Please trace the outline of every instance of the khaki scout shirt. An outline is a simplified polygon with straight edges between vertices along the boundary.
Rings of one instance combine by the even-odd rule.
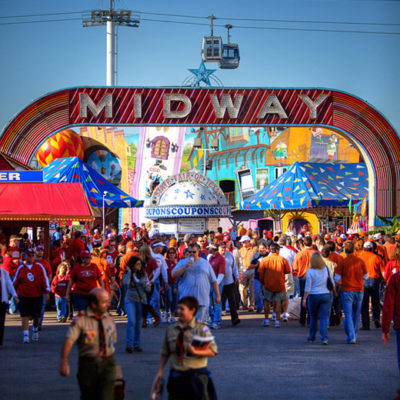
[[[78,347],[79,357],[91,357],[95,358],[99,356],[99,345],[98,322],[93,311],[88,307],[86,311],[81,315],[80,313],[72,322],[67,333],[67,337],[78,343]],[[106,345],[106,357],[113,355],[115,350],[114,345],[117,340],[117,336],[116,327],[112,317],[106,312],[102,317],[102,323],[104,328]]]
[[[208,357],[193,356],[189,356],[185,354],[183,360],[179,360],[176,353],[177,347],[176,343],[178,334],[180,333],[178,326],[184,326],[182,323],[178,322],[168,326],[166,332],[163,344],[162,345],[161,354],[164,356],[169,357],[170,365],[171,369],[179,371],[186,371],[190,369],[198,369],[207,367],[207,361]],[[187,324],[191,328],[184,331],[184,342],[185,346],[191,344],[193,336],[196,335],[203,337],[212,336],[212,335],[208,326],[199,322],[194,318]],[[208,347],[217,355],[218,350],[215,341],[211,341]]]

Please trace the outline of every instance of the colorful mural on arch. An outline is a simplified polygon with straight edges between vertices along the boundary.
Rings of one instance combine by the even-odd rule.
[[[82,138],[85,149],[85,161],[106,178],[134,197],[145,201],[149,199],[153,190],[168,176],[192,169],[202,172],[206,160],[208,177],[218,183],[232,206],[271,183],[290,168],[294,162],[330,162],[353,163],[361,161],[358,151],[344,138],[328,129],[305,127],[265,127],[249,128],[243,127],[221,128],[208,127],[204,129],[183,127],[153,127],[131,128],[83,127],[76,131]],[[124,210],[120,217],[121,222],[142,222],[145,214],[140,209]],[[202,144],[198,150],[193,148],[195,139]],[[205,150],[214,146],[216,140],[219,146],[214,150]]]

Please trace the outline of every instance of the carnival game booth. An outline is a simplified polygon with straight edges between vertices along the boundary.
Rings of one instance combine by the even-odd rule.
[[[145,217],[153,221],[153,227],[158,229],[160,233],[173,234],[178,237],[187,233],[202,234],[205,230],[216,231],[219,225],[219,218],[231,217],[231,209],[223,192],[214,181],[199,173],[194,171],[184,172],[167,178],[155,189],[150,200],[149,205],[145,207]]]
[[[345,226],[351,226],[352,205],[362,199],[368,194],[368,176],[367,167],[362,163],[340,163],[336,164],[330,163],[296,163],[288,170],[272,183],[252,196],[238,204],[238,208],[244,210],[264,210],[266,216],[272,217],[281,225],[274,227],[284,232],[288,230],[297,233],[306,223],[312,233],[321,232],[323,228],[329,228],[329,221],[333,220],[333,224],[337,224],[337,219],[346,219]]]
[[[143,206],[143,201],[138,200],[128,195],[116,186],[109,182],[101,175],[78,157],[69,157],[57,159],[51,162],[47,167],[43,168],[44,178],[45,182],[57,182],[61,183],[68,182],[77,182],[81,183],[91,206],[93,207],[95,218],[102,218],[102,210],[106,210],[105,214],[110,217],[114,210],[128,207],[130,208]]]
[[[0,226],[18,234],[23,228],[32,227],[34,240],[37,238],[37,228],[44,228],[45,259],[49,257],[49,245],[50,241],[49,232],[49,225],[51,221],[63,222],[70,221],[90,222],[94,220],[91,208],[81,184],[79,183],[43,183],[38,182],[34,183],[17,183],[17,181],[10,183],[0,183]],[[36,173],[37,171],[24,171],[25,174],[32,172]]]

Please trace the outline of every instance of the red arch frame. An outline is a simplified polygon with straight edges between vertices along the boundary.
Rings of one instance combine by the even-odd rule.
[[[326,126],[343,132],[363,149],[373,167],[375,174],[376,215],[390,217],[400,214],[400,141],[398,135],[388,121],[370,105],[359,98],[343,92],[325,89],[237,88],[96,88],[82,87],[58,91],[44,96],[33,102],[18,114],[4,129],[0,138],[0,151],[20,163],[28,165],[41,143],[54,133],[65,128],[80,125],[178,125],[249,126],[253,125]],[[183,118],[167,118],[164,114],[162,97],[166,94],[176,94],[185,95],[192,104],[192,111]],[[80,97],[82,93],[88,95],[96,105],[107,94],[111,94],[114,114],[111,118],[106,118],[104,110],[96,118],[89,110],[87,119],[80,117]],[[236,119],[226,113],[224,118],[217,119],[210,98],[214,93],[222,103],[223,95],[229,95],[234,100],[239,95],[243,95],[242,106]],[[268,114],[260,120],[256,118],[267,97],[272,94],[276,95],[287,114],[286,120],[275,114]],[[310,110],[299,98],[298,94],[306,94],[314,101],[321,95],[328,95],[327,99],[320,105],[315,119],[310,119]],[[134,110],[135,99],[138,94],[142,96],[142,117],[135,117]],[[174,110],[183,109],[178,104]]]

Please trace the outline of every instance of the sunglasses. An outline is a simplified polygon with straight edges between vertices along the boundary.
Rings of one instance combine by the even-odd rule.
[[[198,252],[196,251],[188,251],[189,254],[195,254]]]
[[[82,260],[86,259],[90,259],[92,257],[82,257],[81,256]]]

